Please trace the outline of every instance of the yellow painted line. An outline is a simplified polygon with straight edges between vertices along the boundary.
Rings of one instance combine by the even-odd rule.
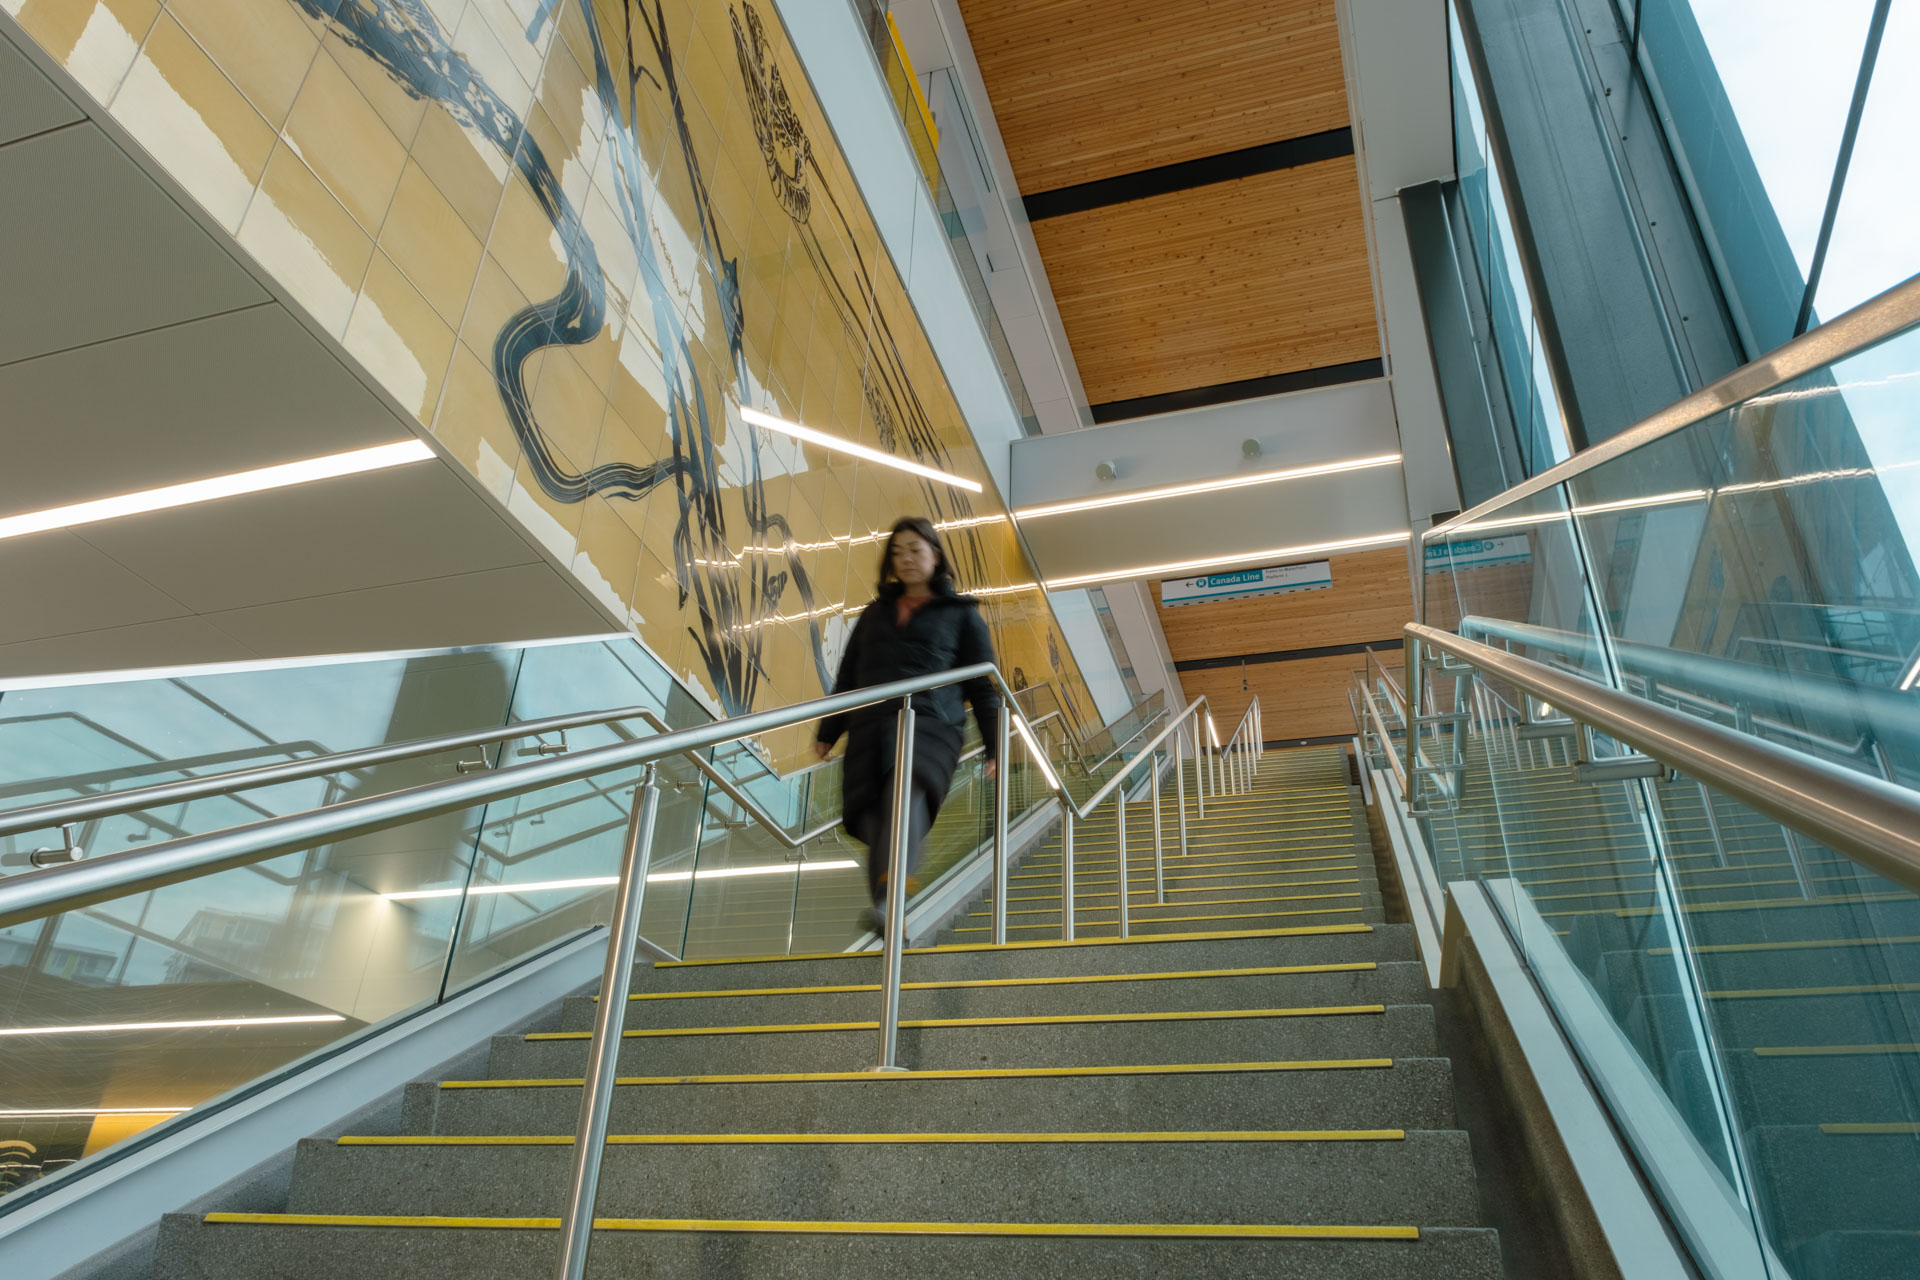
[[[1287,902],[1356,899],[1363,896],[1357,892],[1332,893],[1171,902],[1166,904],[1150,903],[1131,904],[1130,911],[1149,910],[1162,907],[1191,908],[1218,905],[1239,905],[1272,902]],[[1039,909],[1009,909],[1008,915],[1059,915],[1059,907]],[[1077,906],[1077,911],[1106,912],[1118,912],[1118,902],[1110,906]],[[984,918],[992,915],[991,911],[969,912],[970,918]]]
[[[1218,871],[1177,873],[1171,870],[1164,875],[1166,882],[1233,879],[1241,876],[1262,874],[1284,876],[1310,875],[1339,871],[1358,871],[1357,861],[1345,860],[1317,866],[1285,868],[1260,872],[1236,871]],[[1082,886],[1117,885],[1117,875],[1109,869],[1094,873],[1076,870],[1076,891]],[[1013,880],[1026,879],[1046,882],[1034,885],[1010,885],[1010,891],[1057,886],[1060,878],[1057,872],[1047,874],[1009,877]],[[1137,873],[1129,867],[1129,886],[1150,886],[1155,882],[1151,870]],[[1278,881],[1273,887],[1283,887],[1289,884],[1312,884],[1318,881]],[[1213,886],[1197,885],[1183,892],[1205,891]],[[1267,887],[1259,885],[1222,887]],[[1322,859],[1307,859],[1314,862],[1326,861]],[[1133,892],[1142,892],[1141,888],[1133,888]]]
[[[1896,1135],[1907,1136],[1920,1134],[1920,1123],[1908,1122],[1889,1122],[1885,1123],[1824,1123],[1819,1126],[1824,1135]]]
[[[1852,896],[1832,896],[1809,899],[1770,899],[1717,903],[1691,904],[1680,909],[1687,913],[1709,913],[1737,910],[1803,908],[1861,904],[1912,898],[1912,893],[1904,891]],[[1660,908],[1634,908],[1617,910],[1613,914],[1621,918],[1637,918],[1661,914]],[[1542,913],[1547,914],[1579,914],[1575,913]]]
[[[609,1135],[605,1140],[609,1145],[664,1146],[695,1145],[964,1145],[1087,1144],[1376,1142],[1405,1140],[1403,1129],[1376,1130],[1068,1132],[818,1133],[686,1134]],[[575,1134],[518,1136],[342,1136],[335,1141],[338,1146],[572,1146]]]
[[[1195,886],[1183,888],[1168,886],[1167,893],[1193,893],[1278,888],[1323,887],[1361,884],[1358,876],[1337,879],[1293,881],[1221,886]],[[1026,902],[1059,902],[1063,896],[1057,892],[1050,894],[1029,894],[1016,897],[1009,894],[1008,904]],[[1090,898],[1118,898],[1118,891],[1080,892],[1077,879],[1075,901]],[[1130,899],[1144,896],[1151,898],[1154,892],[1149,877],[1147,888],[1130,889]],[[993,896],[989,893],[985,900],[990,903]]]
[[[1816,940],[1804,940],[1705,945],[1689,948],[1692,952],[1700,954],[1867,947],[1920,944],[1920,936],[1904,936],[1891,938]],[[1647,954],[1655,956],[1670,956],[1675,953],[1672,947],[1650,948]]]
[[[1756,1056],[1767,1057],[1828,1056],[1872,1056],[1920,1053],[1920,1043],[1892,1043],[1886,1044],[1767,1047],[1757,1047],[1752,1051]]]
[[[1160,972],[1134,974],[1113,974],[901,983],[902,990],[931,990],[1005,988],[1152,981],[1375,971],[1376,962],[1347,963]],[[639,993],[628,996],[630,1001],[752,996],[869,993],[880,991],[879,983],[826,986],[726,989],[684,992]]]
[[[618,1078],[615,1083],[622,1086],[676,1086],[681,1085],[893,1082],[906,1080],[937,1081],[1122,1077],[1169,1075],[1250,1074],[1323,1070],[1364,1070],[1392,1068],[1393,1058],[1361,1059],[1138,1065],[1082,1067],[940,1069],[885,1073],[867,1071],[635,1077]],[[530,1078],[440,1082],[441,1089],[498,1089],[503,1088],[582,1087],[582,1078]]]
[[[1709,998],[1730,1000],[1735,999],[1748,999],[1905,993],[1920,992],[1920,982],[1797,988],[1748,989],[1707,992]]]
[[[1346,923],[1337,925],[1297,926],[1263,930],[1245,930],[1222,933],[1199,932],[1161,935],[1129,940],[1107,939],[1046,940],[1003,944],[956,944],[904,949],[907,955],[1043,949],[1141,943],[1150,944],[1202,940],[1277,938],[1372,932],[1373,926],[1362,923]],[[788,955],[771,955],[655,962],[654,968],[670,968],[809,960],[874,959],[878,952],[832,952]]]
[[[593,1230],[659,1233],[873,1235],[888,1236],[1001,1236],[1048,1238],[1418,1240],[1419,1229],[1412,1226],[1305,1226],[1262,1224],[1097,1224],[739,1220],[594,1218]],[[558,1230],[558,1218],[534,1218],[228,1213],[206,1214],[202,1221],[214,1225],[237,1225],[439,1229]]]
[[[1220,921],[1276,918],[1312,915],[1357,913],[1367,909],[1360,907],[1329,908],[1255,913],[1242,913],[1192,917],[1153,918],[1149,923],[1186,923],[1210,920]],[[1008,925],[1009,929],[1046,929],[1059,927],[1058,922],[1050,924],[1034,924]],[[964,926],[953,929],[954,933],[990,932],[990,926]],[[1205,937],[1209,936],[1203,933],[1189,936]]]
[[[1384,1005],[1360,1005],[1219,1011],[1163,1011],[1134,1013],[986,1017],[943,1019],[901,1019],[901,1028],[965,1028],[1056,1025],[1110,1024],[1230,1020],[1385,1013]],[[670,1038],[694,1036],[866,1031],[879,1027],[875,1021],[853,1021],[679,1028],[644,1028],[623,1031],[624,1038]],[[591,1031],[531,1033],[523,1037],[526,1042],[581,1041],[591,1039]]]

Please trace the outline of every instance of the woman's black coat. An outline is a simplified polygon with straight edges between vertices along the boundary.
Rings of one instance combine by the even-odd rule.
[[[833,688],[836,693],[994,661],[990,634],[974,598],[959,594],[944,580],[936,584],[934,597],[914,611],[904,628],[897,623],[898,584],[891,584],[865,609],[849,637]],[[914,781],[927,792],[932,811],[936,814],[953,781],[964,733],[963,693],[979,725],[989,758],[994,754],[1001,700],[991,679],[978,678],[915,694]],[[887,703],[823,719],[816,737],[830,747],[844,732],[850,737],[843,768],[843,821],[851,833],[866,832],[866,817],[890,804],[894,766],[897,703]]]

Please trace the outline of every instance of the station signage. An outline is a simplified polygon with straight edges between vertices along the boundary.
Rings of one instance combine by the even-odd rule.
[[[1330,560],[1319,560],[1314,562],[1223,572],[1189,578],[1161,580],[1161,603],[1165,608],[1263,595],[1329,588],[1332,584]]]

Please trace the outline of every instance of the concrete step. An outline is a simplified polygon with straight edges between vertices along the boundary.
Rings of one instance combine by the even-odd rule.
[[[1891,1117],[1914,1117],[1920,1096],[1920,1053],[1863,1052],[1851,1053],[1757,1053],[1750,1049],[1722,1055],[1729,1093],[1742,1126],[1882,1122]]]
[[[903,1019],[897,1049],[901,1065],[922,1069],[1040,1066],[1072,1066],[1426,1056],[1434,1052],[1433,1011],[1428,1005],[1361,1005],[1160,1015],[1106,1015],[1092,1022],[1046,1021],[988,1025],[945,1023],[924,1027]],[[714,1024],[720,1030],[656,1029],[625,1034],[619,1068],[622,1075],[641,1075],[858,1070],[876,1061],[877,1030],[870,1021],[856,1024],[809,1024],[843,1029],[762,1029],[770,1024]],[[493,1038],[487,1074],[496,1079],[578,1077],[584,1069],[587,1041],[584,1033],[541,1033],[544,1038],[505,1036]]]
[[[1381,906],[1282,904],[1264,910],[1261,904],[1193,908],[1171,916],[1134,917],[1130,921],[1130,931],[1135,937],[1157,934],[1182,934],[1214,927],[1229,930],[1304,922],[1347,921],[1382,924],[1386,918]],[[1043,915],[1008,924],[1009,940],[1036,937],[1058,936],[1062,926],[1057,912],[1050,919]],[[1087,918],[1076,917],[1076,937],[1116,936],[1118,911],[1110,911]],[[990,936],[991,925],[986,919],[957,925],[941,938],[962,943]]]
[[[908,1019],[1251,1008],[1307,1005],[1412,1004],[1427,998],[1424,968],[1415,961],[1368,962],[1335,966],[1267,966],[1250,969],[1175,971],[1120,978],[1000,980],[1011,985],[932,987],[909,979],[902,991],[901,1016]],[[630,999],[626,1021],[628,1028],[864,1020],[876,1018],[881,989],[875,984],[853,984],[855,990],[832,987],[714,989],[707,993],[643,993]],[[566,1000],[560,1030],[591,1031],[598,1003],[594,996]]]
[[[1025,1222],[1147,1221],[1168,1223],[1293,1222],[1406,1222],[1429,1226],[1475,1226],[1478,1210],[1466,1134],[1375,1129],[1311,1135],[1265,1130],[1171,1140],[1159,1131],[1130,1142],[1123,1133],[1048,1130],[1038,1134],[771,1134],[750,1143],[733,1134],[615,1137],[605,1151],[596,1210],[600,1217],[859,1220],[881,1206],[950,1220]],[[301,1214],[389,1214],[506,1217],[558,1216],[565,1200],[573,1151],[570,1137],[537,1144],[512,1134],[506,1140],[437,1138],[304,1141],[297,1152],[287,1212]],[[919,1187],[930,1198],[917,1204],[908,1189]]]
[[[887,1275],[949,1280],[1042,1275],[1062,1280],[1141,1280],[1177,1275],[1186,1280],[1242,1280],[1251,1275],[1287,1276],[1290,1280],[1500,1280],[1498,1236],[1478,1228],[1431,1228],[1389,1239],[1175,1238],[1148,1233],[1107,1238],[1084,1232],[1075,1235],[933,1234],[921,1231],[783,1231],[769,1223],[748,1230],[597,1230],[586,1274],[590,1277],[779,1277],[783,1280]],[[552,1270],[558,1230],[542,1228],[355,1226],[212,1222],[182,1214],[165,1219],[155,1258],[154,1280],[258,1280],[262,1277],[386,1280],[395,1274],[461,1276],[469,1280],[520,1280]]]
[[[1920,1201],[1920,1144],[1910,1123],[1887,1132],[1864,1132],[1857,1128],[1837,1131],[1831,1126],[1762,1127],[1747,1133],[1747,1152],[1763,1205],[1764,1218],[1776,1238],[1790,1248],[1832,1231],[1914,1230],[1914,1205]]]
[[[906,951],[904,979],[921,981],[1152,972],[1169,970],[1416,958],[1411,926],[1352,923],[1244,930],[1242,936],[1201,935],[1124,943],[1093,940],[1069,944],[1046,938],[1002,948],[975,942],[947,948],[916,948]],[[634,990],[697,990],[725,986],[787,986],[879,982],[880,954],[871,951],[807,957],[748,958],[690,964],[665,964],[636,967]]]
[[[1410,1057],[1313,1063],[1200,1064],[1137,1068],[1070,1068],[879,1075],[863,1070],[812,1077],[797,1076],[694,1078],[663,1076],[650,1083],[624,1083],[614,1090],[611,1124],[616,1133],[747,1131],[1027,1131],[1099,1128],[1123,1116],[1128,1126],[1166,1130],[1367,1128],[1439,1129],[1455,1127],[1450,1065],[1446,1058]],[[463,1081],[409,1085],[404,1108],[406,1132],[414,1134],[566,1133],[578,1123],[578,1077],[558,1082]]]

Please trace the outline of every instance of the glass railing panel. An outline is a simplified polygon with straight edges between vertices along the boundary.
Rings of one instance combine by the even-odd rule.
[[[205,669],[84,684],[60,681],[0,686],[0,808],[9,809],[303,759],[345,750],[498,725],[504,720],[522,650],[506,648],[447,654]],[[443,753],[342,774],[208,798],[79,824],[78,841],[90,856],[304,810],[323,804],[454,777],[455,753]],[[22,872],[33,849],[62,844],[57,830],[0,837],[0,875]]]
[[[1920,330],[1908,331],[1584,472],[1570,480],[1575,520],[1588,547],[1626,690],[1909,787],[1920,785],[1920,492],[1920,437],[1910,425],[1920,404]]]
[[[1676,938],[1703,994],[1711,1070],[1699,1071],[1700,1038],[1685,1021],[1691,1013],[1671,994],[1653,996],[1643,1023],[1649,1057],[1686,1082],[1677,1100],[1698,1131],[1725,1112],[1724,1128],[1737,1143],[1772,1274],[1815,1280],[1911,1274],[1920,1262],[1920,1240],[1913,1235],[1913,1194],[1920,1177],[1920,898],[1723,795],[1682,779],[1659,785],[1659,807],[1675,853],[1675,894],[1681,928],[1611,956],[1614,974],[1649,973],[1655,982],[1669,981]],[[1714,1093],[1690,1093],[1710,1076]]]

